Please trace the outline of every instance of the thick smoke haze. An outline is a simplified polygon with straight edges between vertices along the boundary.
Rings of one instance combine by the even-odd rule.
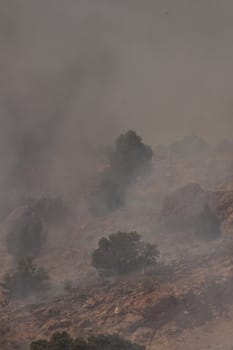
[[[75,180],[93,170],[93,149],[110,144],[119,133],[130,128],[135,129],[152,147],[158,143],[168,142],[185,134],[194,132],[214,143],[226,137],[232,138],[233,52],[232,40],[233,32],[233,3],[228,0],[169,0],[143,1],[133,0],[121,1],[87,0],[52,0],[48,1],[24,0],[2,0],[0,6],[0,60],[1,68],[0,97],[1,187],[5,186],[10,174],[20,168],[23,173],[24,164],[46,164],[47,181],[61,183],[68,173]]]

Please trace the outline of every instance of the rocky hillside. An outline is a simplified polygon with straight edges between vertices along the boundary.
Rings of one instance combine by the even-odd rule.
[[[160,265],[155,269],[145,274],[133,275],[126,279],[122,278],[111,282],[90,282],[79,287],[56,295],[49,293],[46,297],[42,297],[38,300],[29,300],[25,303],[19,301],[1,307],[1,349],[17,349],[19,344],[26,349],[26,345],[32,339],[43,336],[47,337],[54,331],[67,330],[73,335],[105,332],[112,333],[116,332],[135,341],[146,345],[151,349],[189,349],[195,350],[199,343],[202,349],[220,349],[220,345],[225,349],[231,349],[233,338],[231,330],[233,311],[233,261],[232,256],[233,240],[229,239],[214,245],[212,254],[195,260],[191,259],[174,263],[171,267]]]
[[[88,211],[84,201],[73,207],[72,216],[67,221],[56,224],[47,223],[48,235],[46,244],[35,262],[46,268],[51,276],[52,288],[44,295],[23,300],[9,300],[2,298],[0,308],[0,334],[1,350],[21,349],[26,350],[31,340],[43,336],[48,337],[56,330],[67,330],[73,335],[96,333],[117,333],[147,346],[148,349],[165,350],[215,350],[220,349],[231,350],[233,345],[232,325],[233,316],[233,192],[229,187],[219,186],[219,180],[228,177],[213,174],[209,182],[207,175],[211,168],[210,164],[218,164],[219,155],[207,154],[204,156],[185,158],[174,156],[155,158],[151,173],[146,177],[137,179],[128,191],[126,206],[112,213],[99,217],[93,217]],[[98,277],[95,270],[90,266],[90,256],[99,239],[119,230],[127,231],[136,230],[142,234],[144,240],[158,245],[160,252],[160,260],[156,268],[145,272],[106,281]],[[208,242],[199,241],[193,236],[191,223],[195,221],[201,209],[206,201],[221,221],[221,235],[218,239]],[[0,276],[14,268],[14,259],[8,254],[6,246],[6,236],[14,222],[27,209],[24,205],[13,210],[1,223],[0,248]],[[183,221],[184,226],[172,230],[162,223],[167,220],[174,226],[174,221]],[[64,291],[65,280],[71,281],[71,287]],[[231,154],[226,161],[230,163]]]

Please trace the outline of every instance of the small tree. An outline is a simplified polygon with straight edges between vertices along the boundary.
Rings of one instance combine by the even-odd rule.
[[[205,240],[212,240],[218,238],[221,234],[220,222],[216,215],[212,212],[207,204],[206,204],[203,209],[197,221],[195,229],[195,233],[198,238]]]
[[[145,166],[151,160],[153,156],[153,152],[151,148],[143,143],[141,137],[137,135],[135,131],[130,130],[124,134],[122,134],[116,139],[115,143],[115,147],[114,151],[110,155],[110,163],[111,167],[116,173],[120,174],[125,177],[132,176],[141,168]]]
[[[124,233],[126,232],[118,232],[111,235],[107,238],[103,238],[99,240],[98,248],[93,252],[92,257],[92,265],[98,270],[100,274],[106,275],[119,274],[127,274],[127,273],[139,270],[155,265],[158,257],[159,257],[159,252],[156,245],[149,244],[142,241],[140,235],[136,232]]]
[[[25,258],[19,262],[17,266],[17,270],[12,274],[6,273],[1,284],[1,286],[6,294],[7,293],[9,297],[26,297],[39,291],[43,291],[48,289],[48,285],[49,279],[47,272],[43,268],[39,267],[35,264],[33,262],[31,258]]]
[[[129,131],[121,135],[116,139],[115,144],[111,152],[109,152],[108,159],[108,166],[102,174],[98,186],[91,196],[89,208],[94,214],[101,215],[118,209],[124,205],[127,190],[137,175],[144,170],[149,168],[150,162],[153,156],[153,152],[151,148],[143,143],[141,138],[135,131],[129,130]]]
[[[18,260],[22,259],[27,256],[33,257],[37,256],[40,252],[43,245],[46,239],[46,233],[43,228],[42,222],[40,218],[34,210],[29,209],[24,212],[22,216],[16,220],[11,231],[7,234],[7,244],[8,252],[16,257],[17,261]]]

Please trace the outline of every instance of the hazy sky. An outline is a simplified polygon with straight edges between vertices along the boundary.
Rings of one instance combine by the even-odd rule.
[[[0,4],[0,65],[1,69],[0,92],[0,123],[1,169],[9,169],[26,157],[26,150],[32,150],[32,158],[38,149],[45,155],[50,148],[59,155],[53,166],[54,172],[68,168],[79,159],[88,159],[87,154],[93,145],[109,143],[120,132],[132,128],[142,135],[145,141],[151,145],[172,140],[192,132],[202,135],[212,141],[217,141],[225,137],[232,138],[233,126],[233,1],[227,0],[82,0],[2,0]]]

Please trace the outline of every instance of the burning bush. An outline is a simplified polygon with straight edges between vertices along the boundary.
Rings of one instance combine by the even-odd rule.
[[[64,332],[60,333],[58,332],[53,335],[49,341],[45,340],[40,340],[32,342],[30,349],[33,350],[49,350],[47,349],[56,350],[120,350],[118,349],[125,350],[145,350],[144,346],[138,345],[131,342],[122,338],[117,335],[103,335],[91,336],[85,339],[81,338],[72,339],[68,333]]]
[[[37,212],[30,208],[24,212],[21,217],[16,220],[11,230],[7,236],[7,244],[8,252],[13,255],[19,260],[27,256],[33,257],[37,256],[40,252],[42,247],[45,242],[47,234],[44,230],[41,219]]]
[[[17,268],[15,272],[11,274],[7,273],[4,277],[1,286],[6,294],[7,293],[9,297],[26,297],[39,291],[43,291],[48,289],[48,284],[49,278],[47,272],[43,268],[39,267],[35,264],[33,262],[31,258],[25,258],[18,263]]]
[[[92,257],[92,265],[98,270],[101,275],[109,275],[126,274],[135,271],[141,270],[149,267],[155,265],[159,256],[159,252],[156,245],[149,244],[142,241],[140,235],[136,232],[132,232],[128,233],[124,232],[118,232],[111,235],[107,238],[103,238],[99,240],[98,248],[93,252]]]

